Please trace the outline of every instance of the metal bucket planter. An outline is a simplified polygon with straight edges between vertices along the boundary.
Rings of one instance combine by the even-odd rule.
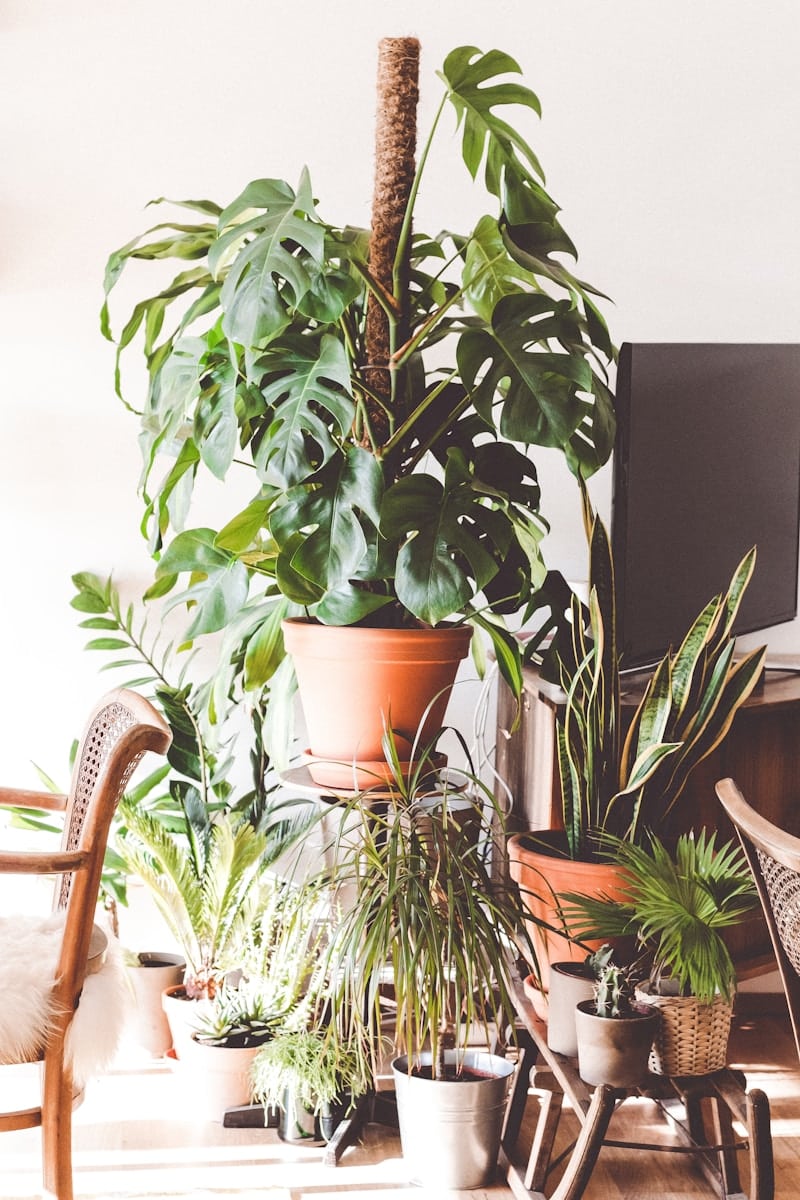
[[[488,1185],[495,1172],[509,1087],[515,1064],[501,1057],[480,1051],[469,1051],[459,1057],[467,1071],[468,1078],[460,1080],[436,1080],[408,1073],[408,1059],[403,1055],[392,1063],[403,1152],[413,1183],[439,1189],[471,1189]],[[431,1054],[419,1055],[420,1066],[431,1068]],[[455,1065],[456,1052],[447,1052],[445,1063]]]
[[[306,1106],[299,1097],[297,1091],[290,1085],[285,1090],[282,1098],[277,1127],[279,1138],[286,1143],[318,1145],[328,1142],[333,1136],[338,1126],[352,1106],[352,1097],[349,1095],[334,1103],[323,1103],[315,1114],[314,1106]]]

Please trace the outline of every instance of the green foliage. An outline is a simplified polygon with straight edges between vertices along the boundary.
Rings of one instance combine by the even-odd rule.
[[[578,938],[636,935],[652,960],[651,978],[657,982],[663,975],[675,981],[681,995],[694,995],[702,1002],[711,1002],[718,993],[731,1000],[735,984],[735,971],[721,931],[745,919],[757,908],[758,900],[749,869],[738,847],[729,841],[717,848],[715,834],[681,834],[672,855],[660,839],[651,835],[645,848],[617,838],[606,838],[604,851],[624,868],[625,880],[621,899],[599,899],[573,894],[562,897],[564,908]]]
[[[198,1013],[195,1022],[197,1040],[207,1045],[245,1048],[264,1044],[279,1032],[285,1015],[269,1010],[259,989],[247,983],[241,983],[237,987],[225,982],[217,991],[209,1008],[204,1008]]]
[[[255,1058],[252,1070],[254,1097],[268,1107],[282,1106],[285,1090],[291,1086],[301,1105],[318,1114],[325,1105],[333,1103],[349,1092],[354,1097],[364,1094],[372,1080],[362,1074],[360,1061],[357,1055],[331,1043],[322,1029],[315,1028],[281,1032],[264,1046]]]
[[[153,594],[174,593],[174,602],[191,604],[190,640],[226,628],[248,602],[261,614],[286,603],[331,624],[437,622],[456,617],[478,623],[498,647],[498,661],[512,686],[519,688],[519,650],[503,626],[503,614],[523,610],[546,575],[538,546],[546,527],[529,446],[558,447],[576,474],[584,478],[608,459],[615,423],[605,369],[616,354],[590,288],[564,265],[563,254],[575,256],[528,140],[500,114],[538,115],[538,98],[515,79],[520,67],[506,54],[463,46],[448,55],[441,73],[443,100],[421,152],[398,254],[394,295],[385,295],[369,273],[367,231],[329,225],[319,213],[307,170],[295,188],[281,179],[256,179],[224,208],[207,201],[177,204],[178,217],[160,222],[110,256],[101,329],[117,346],[116,387],[122,397],[121,358],[139,343],[149,378],[140,418],[143,456],[144,530],[159,561]],[[456,115],[467,174],[482,183],[491,206],[468,235],[411,233],[414,206],[443,110],[450,106]],[[373,428],[364,319],[369,296],[375,296],[388,315],[393,352],[385,434]],[[221,480],[245,471],[252,479],[251,501],[218,529],[190,527],[193,484],[204,470]],[[134,262],[179,261],[179,275],[137,303],[114,340],[107,298]],[[261,687],[275,668],[275,654],[243,657],[231,642],[231,662],[249,689]],[[399,266],[409,252],[408,281]]]
[[[332,1014],[332,1039],[376,1057],[389,1036],[397,1053],[412,1056],[430,1047],[436,1064],[442,1064],[445,1046],[463,1050],[471,1029],[493,1023],[503,1029],[513,1009],[508,982],[508,953],[522,927],[522,909],[516,889],[492,874],[490,863],[503,820],[477,782],[465,776],[472,804],[467,819],[452,807],[453,798],[464,794],[445,785],[442,807],[433,809],[420,803],[432,781],[420,776],[378,808],[366,805],[361,797],[343,802],[340,833],[329,852],[333,866],[320,877],[328,878],[336,903],[328,944],[323,949],[320,970],[326,981],[319,995]],[[388,1022],[380,980],[391,980],[392,1020]]]
[[[595,977],[594,994],[595,1011],[597,1016],[610,1019],[630,1017],[634,1011],[633,1003],[634,989],[627,972],[622,968],[613,962],[613,950],[609,945],[605,945],[587,959]]]
[[[579,601],[572,598],[572,642],[562,653],[562,685],[567,697],[564,714],[556,724],[564,822],[571,858],[591,858],[598,836],[609,832],[641,846],[647,830],[666,829],[673,809],[692,770],[723,741],[738,710],[758,682],[765,655],[764,647],[734,660],[735,641],[731,631],[744,592],[754,569],[756,553],[753,548],[736,568],[726,593],[712,599],[695,620],[678,649],[667,653],[654,670],[623,740],[613,565],[608,535],[601,521],[591,513],[586,500],[586,519],[590,537],[591,572],[587,627]]]
[[[80,626],[104,634],[89,641],[87,648],[115,654],[106,669],[137,669],[136,678],[127,682],[151,691],[172,731],[173,741],[167,756],[168,766],[125,795],[118,808],[113,839],[119,862],[143,879],[187,959],[187,987],[198,994],[213,994],[226,970],[239,965],[236,957],[260,911],[264,871],[306,831],[314,817],[310,806],[274,800],[269,759],[264,750],[261,707],[254,702],[251,709],[253,787],[239,796],[228,779],[232,759],[219,735],[212,749],[204,720],[203,690],[188,683],[190,654],[173,684],[167,674],[175,660],[173,643],[162,645],[160,633],[150,638],[146,618],[138,619],[134,605],[123,608],[113,582],[84,572],[72,577],[77,590],[72,605],[86,616]],[[217,719],[222,730],[235,713],[237,704],[231,701]]]

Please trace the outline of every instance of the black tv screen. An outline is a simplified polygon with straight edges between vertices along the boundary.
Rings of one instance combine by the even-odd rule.
[[[612,542],[615,561],[620,647],[623,669],[654,663],[672,646],[676,647],[705,603],[726,588],[739,561],[752,545],[757,545],[756,568],[734,628],[737,633],[759,630],[793,619],[797,612],[798,548],[800,537],[800,344],[696,344],[626,343],[621,347],[617,381],[617,432],[613,476]]]

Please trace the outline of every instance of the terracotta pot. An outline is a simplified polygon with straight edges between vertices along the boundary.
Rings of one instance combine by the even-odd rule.
[[[549,964],[556,961],[579,962],[586,957],[587,949],[598,949],[602,941],[587,941],[578,946],[567,937],[542,928],[537,922],[560,928],[564,925],[558,911],[558,897],[569,892],[621,900],[623,891],[623,873],[615,863],[596,863],[569,859],[558,854],[558,850],[567,845],[563,832],[550,830],[512,835],[507,842],[510,877],[517,883],[523,902],[534,919],[526,923],[539,962],[531,964],[535,970],[538,964],[541,988],[546,993],[549,987]],[[546,1004],[536,1010],[543,1016],[546,1012]]]
[[[330,626],[295,618],[283,622],[284,643],[294,662],[309,741],[308,767],[315,781],[332,786],[366,787],[375,785],[386,772],[382,743],[385,727],[392,727],[401,761],[409,763],[412,746],[419,733],[421,746],[441,727],[458,665],[467,653],[472,632],[469,626],[400,630]]]

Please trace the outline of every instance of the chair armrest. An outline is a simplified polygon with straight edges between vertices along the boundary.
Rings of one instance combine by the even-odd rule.
[[[50,811],[65,811],[68,796],[61,794],[20,789],[0,787],[0,806],[12,806]]]
[[[0,874],[61,874],[85,867],[90,857],[86,850],[45,852],[31,851],[0,851]]]

